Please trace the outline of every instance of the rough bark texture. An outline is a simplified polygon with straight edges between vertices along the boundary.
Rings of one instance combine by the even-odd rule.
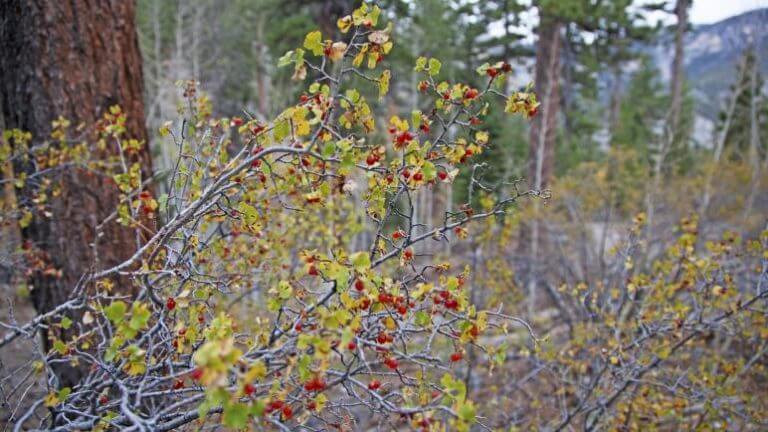
[[[52,120],[62,115],[74,124],[93,124],[112,105],[119,104],[127,115],[127,136],[148,142],[144,118],[141,59],[134,19],[135,5],[133,1],[115,0],[2,0],[0,4],[0,101],[6,127],[23,129],[32,133],[36,140],[45,140],[50,134]],[[46,276],[37,271],[31,278],[33,304],[39,313],[46,312],[65,300],[85,272],[115,265],[131,255],[137,244],[135,232],[111,222],[103,230],[103,235],[96,236],[96,226],[115,210],[118,200],[118,188],[103,177],[74,170],[61,176],[61,196],[50,203],[51,218],[39,218],[21,234],[47,257],[51,266],[61,271],[61,277]],[[78,370],[63,367],[59,374],[63,385],[70,385],[78,379]],[[145,178],[151,173],[150,152],[146,145],[139,156]],[[127,281],[117,281],[117,290],[132,291]],[[22,193],[22,198],[33,193],[34,184],[30,184]],[[117,147],[109,147],[105,152],[117,154]],[[57,334],[67,338],[72,334]]]

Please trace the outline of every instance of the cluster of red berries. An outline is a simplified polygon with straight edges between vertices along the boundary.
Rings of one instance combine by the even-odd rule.
[[[270,401],[265,408],[265,412],[268,414],[273,413],[271,412],[281,411],[283,418],[287,420],[291,419],[293,415],[293,411],[291,407],[283,402],[282,400],[277,400],[273,401]]]
[[[307,392],[319,392],[323,391],[326,387],[326,383],[322,378],[318,377],[314,377],[305,383],[304,388]]]
[[[139,198],[141,202],[141,211],[146,215],[151,215],[154,211],[151,205],[152,201],[152,194],[148,191],[143,191],[139,194]]]
[[[458,300],[453,296],[446,290],[442,290],[433,296],[433,302],[437,305],[444,304],[445,308],[452,310],[457,310],[459,305]]]
[[[366,159],[366,163],[368,166],[372,166],[379,162],[381,158],[380,154],[377,152],[373,152],[368,155]]]
[[[399,365],[398,360],[392,357],[388,357],[384,359],[384,363],[389,369],[396,370]]]
[[[508,63],[504,62],[501,66],[500,70],[494,67],[489,68],[486,70],[486,74],[492,79],[499,75],[501,72],[508,73],[512,70],[511,65]]]
[[[464,95],[463,94],[464,99],[471,100],[476,98],[479,94],[478,90],[473,88],[467,88],[469,89],[465,90]]]
[[[376,342],[383,345],[384,344],[393,342],[393,337],[387,333],[383,331],[378,334],[376,341],[378,341]]]
[[[414,256],[414,252],[412,248],[408,248],[403,251],[403,256],[406,261],[410,261]]]

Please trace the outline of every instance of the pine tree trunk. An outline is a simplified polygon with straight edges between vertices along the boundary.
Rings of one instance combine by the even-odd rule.
[[[62,115],[76,125],[91,125],[113,105],[120,105],[127,115],[126,136],[148,143],[144,115],[141,59],[135,25],[135,5],[133,1],[113,0],[3,0],[0,4],[0,100],[6,127],[30,131],[38,143],[49,138],[52,121]],[[23,237],[46,256],[49,266],[60,271],[60,276],[50,276],[38,271],[31,276],[32,300],[39,314],[49,311],[69,297],[85,272],[112,267],[129,257],[140,241],[135,231],[110,222],[98,233],[95,227],[116,209],[119,198],[117,186],[103,177],[78,169],[71,169],[60,176],[61,195],[50,202],[50,218],[39,217],[21,233]],[[63,386],[75,384],[80,374],[77,370],[63,365],[57,372]],[[144,180],[151,175],[151,158],[146,144],[134,160],[141,163]],[[133,291],[128,281],[116,280],[115,290],[124,293]],[[30,182],[21,193],[21,199],[30,199],[36,186]],[[48,338],[69,338],[76,333],[76,324],[68,333],[48,334]],[[109,145],[104,154],[116,154],[118,149]]]
[[[538,31],[539,38],[536,47],[535,90],[541,101],[540,113],[531,121],[529,156],[529,178],[534,189],[542,189],[547,187],[553,174],[556,127],[560,103],[560,74],[561,34],[562,24],[556,20],[543,16]]]
[[[539,39],[536,47],[535,90],[541,102],[539,113],[533,120],[530,128],[529,167],[529,185],[535,190],[540,191],[547,188],[553,175],[556,131],[558,113],[560,108],[560,84],[561,64],[560,60],[562,39],[561,35],[562,23],[542,14],[538,32]],[[534,200],[534,216],[531,222],[522,226],[520,249],[522,253],[528,255],[528,310],[531,315],[537,303],[539,259],[546,235],[543,224],[539,220],[540,200]]]

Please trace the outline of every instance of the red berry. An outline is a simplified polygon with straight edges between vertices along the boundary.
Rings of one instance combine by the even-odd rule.
[[[101,395],[99,399],[99,404],[104,405],[108,403],[108,397],[105,395]]]
[[[352,341],[348,343],[347,347],[350,351],[354,351],[357,347],[356,343],[353,341]]]
[[[173,389],[176,390],[183,388],[184,388],[184,380],[182,379],[178,379],[174,382],[173,387]]]
[[[398,307],[397,310],[399,314],[404,315],[407,313],[407,307],[404,305],[402,305]]]
[[[445,171],[439,171],[437,175],[440,180],[445,180],[448,176],[447,172]]]
[[[420,172],[416,172],[413,176],[413,180],[415,181],[419,181],[423,180],[423,174]]]
[[[393,358],[389,357],[384,360],[385,365],[390,369],[395,370],[398,368],[399,364],[397,360]]]
[[[173,297],[169,297],[167,300],[166,305],[167,309],[170,310],[174,310],[176,306],[176,302],[174,298]]]
[[[370,166],[375,164],[377,161],[377,159],[375,155],[371,154],[370,153],[366,159],[366,164]]]
[[[317,276],[319,273],[317,269],[313,264],[312,266],[310,266],[308,270],[308,274],[312,276]]]
[[[473,325],[469,332],[472,337],[475,338],[479,335],[479,331],[478,327]]]
[[[489,77],[493,78],[497,76],[498,74],[498,70],[494,68],[489,68],[486,72]]]
[[[375,379],[371,381],[368,386],[369,389],[374,391],[378,390],[381,386],[381,382],[378,380]]]
[[[383,344],[387,343],[388,339],[387,334],[383,332],[381,332],[377,337],[377,341],[379,344]]]
[[[359,279],[357,279],[354,285],[356,290],[359,291],[363,291],[365,287],[365,285],[363,281]]]
[[[467,89],[464,93],[464,98],[470,100],[475,98],[479,95],[478,90],[474,89]]]
[[[294,328],[297,332],[301,332],[303,328],[303,324],[300,322],[299,322],[295,324]]]
[[[457,362],[463,359],[463,354],[460,352],[455,352],[451,354],[450,358],[451,362]]]
[[[285,406],[282,410],[283,417],[287,420],[289,420],[292,418],[293,414],[292,408],[289,406]]]
[[[201,369],[197,368],[190,372],[190,376],[193,380],[197,381],[202,377],[203,373],[203,372]]]
[[[250,383],[246,383],[244,386],[243,391],[245,395],[250,396],[256,391],[255,386]]]
[[[445,307],[449,309],[454,310],[458,309],[458,301],[455,299],[450,299],[445,301]]]

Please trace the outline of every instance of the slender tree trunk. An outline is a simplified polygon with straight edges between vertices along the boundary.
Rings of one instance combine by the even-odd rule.
[[[562,27],[561,23],[544,16],[539,28],[539,40],[536,48],[535,89],[541,100],[540,114],[533,119],[530,130],[529,167],[529,176],[535,189],[542,189],[548,186],[553,173],[556,130],[557,119],[560,106],[560,58],[562,38],[560,34]]]
[[[561,35],[562,23],[543,14],[539,28],[539,38],[536,48],[535,89],[541,100],[540,114],[532,120],[530,131],[529,164],[529,179],[534,190],[545,190],[550,183],[553,172],[556,130],[558,113],[560,106],[560,73]],[[535,216],[530,225],[530,233],[523,233],[521,245],[528,251],[530,265],[528,289],[528,309],[531,314],[537,302],[538,264],[541,246],[544,236],[543,227],[539,221],[540,200],[535,200],[534,205]]]
[[[670,132],[673,137],[677,137],[682,107],[684,76],[684,39],[688,25],[688,12],[690,0],[678,0],[676,4],[675,11],[677,19],[677,26],[675,34],[675,54],[673,60],[671,71],[672,78],[670,90],[671,95],[670,116]]]
[[[713,165],[707,172],[702,199],[699,209],[699,213],[700,225],[705,222],[711,198],[711,190],[713,177],[721,159],[734,116],[739,96],[743,90],[739,83],[734,90],[727,108],[722,129],[719,133],[715,132],[715,139],[713,157]]]
[[[759,52],[755,49],[755,60],[750,75],[750,92],[751,96],[750,105],[750,148],[749,152],[750,162],[752,166],[752,176],[749,192],[743,213],[743,220],[746,223],[751,212],[760,182],[762,177],[760,155],[760,145],[758,108],[758,104],[761,100],[762,92],[758,85],[757,72],[760,63],[758,58]]]
[[[679,139],[679,126],[682,107],[684,76],[684,39],[688,24],[688,10],[691,0],[677,0],[675,11],[677,19],[677,25],[675,35],[675,50],[671,70],[671,77],[670,90],[671,98],[670,107],[659,147],[659,153],[654,163],[652,185],[646,195],[646,203],[647,225],[648,231],[653,229],[655,209],[655,198],[661,185],[661,178],[667,155],[673,144]]]
[[[73,125],[95,123],[111,105],[120,105],[127,116],[127,136],[147,143],[144,113],[141,60],[135,26],[135,6],[133,1],[75,0],[68,1],[40,0],[5,0],[0,3],[0,100],[6,127],[30,131],[37,143],[49,138],[52,121],[60,116],[70,119]],[[119,197],[117,186],[101,177],[81,170],[69,170],[60,177],[61,195],[49,203],[50,217],[38,217],[21,234],[48,259],[48,265],[61,272],[58,277],[38,271],[31,276],[32,300],[39,314],[48,311],[67,299],[83,274],[90,270],[110,267],[128,258],[137,245],[135,231],[111,222],[97,232],[96,226],[116,209]],[[63,385],[70,385],[77,381],[80,372],[62,364],[58,373]],[[141,163],[144,178],[149,178],[152,165],[146,144],[134,160]],[[31,182],[21,191],[20,200],[29,200],[35,192]],[[131,292],[129,281],[116,281],[116,291]],[[54,334],[52,329],[47,337],[70,337],[73,331]],[[118,149],[108,146],[103,155],[118,153]]]

